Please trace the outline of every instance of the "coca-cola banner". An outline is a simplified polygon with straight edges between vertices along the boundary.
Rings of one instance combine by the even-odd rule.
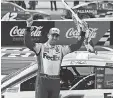
[[[11,21],[13,22],[7,21],[2,21],[1,24],[1,42],[2,46],[23,46],[24,44],[24,36],[23,36],[25,32],[26,28],[26,22],[24,21]],[[36,20],[33,24],[32,28],[31,29],[31,35],[33,39],[35,42],[39,42],[43,43],[47,41],[47,34],[50,28],[53,27],[54,27],[54,22],[50,21],[52,22],[45,21],[41,22],[40,21],[36,22]]]
[[[76,27],[73,21],[57,21],[59,22],[55,22],[55,26],[59,28],[61,30],[61,34],[59,42],[59,44],[65,44],[63,43],[67,44],[76,43],[78,35],[79,35],[76,29]],[[91,36],[94,44],[96,44],[103,36],[110,28],[110,22],[106,21],[89,21],[91,22],[88,21],[89,26],[91,31],[92,31],[92,35]]]
[[[35,21],[33,24],[33,25],[31,29],[31,35],[32,37],[35,42],[39,42],[43,43],[47,41],[47,34],[50,28],[53,27],[57,27],[59,28],[61,32],[60,33],[60,39],[57,44],[65,44],[63,45],[69,44],[76,43],[79,33],[79,31],[78,33],[75,25],[73,21]],[[24,44],[23,37],[25,30],[26,25],[25,21],[12,21],[14,22],[8,21],[2,21],[1,24],[1,40],[2,46],[7,46],[5,45],[14,46],[21,46],[19,45],[23,46]],[[95,45],[103,36],[110,28],[110,22],[106,21],[94,21],[90,22],[92,21],[88,22],[90,27],[91,32],[92,30],[92,35],[89,36],[91,36],[94,43]]]

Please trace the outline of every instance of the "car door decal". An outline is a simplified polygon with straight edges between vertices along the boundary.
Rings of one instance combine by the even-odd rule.
[[[9,12],[7,13],[2,17],[2,21],[8,21],[17,20],[15,18],[17,17],[17,13],[13,12],[11,12],[13,13]]]

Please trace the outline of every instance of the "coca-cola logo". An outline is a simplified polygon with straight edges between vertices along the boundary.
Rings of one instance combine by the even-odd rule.
[[[89,28],[90,32],[89,37],[91,38],[95,38],[97,33],[98,28]]]
[[[22,36],[24,35],[26,29],[24,28],[19,28],[18,26],[14,26],[10,31],[10,35],[11,37]],[[44,27],[42,26],[38,26],[40,27],[34,26],[32,26],[31,29],[31,36],[41,36],[42,31],[40,30]]]
[[[76,30],[73,29],[75,28],[69,28],[66,33],[66,38],[76,38],[81,34]]]
[[[67,31],[65,36],[67,37],[65,38],[78,38],[78,37],[80,34],[81,33],[76,30],[73,29],[75,28],[69,28]],[[90,34],[91,38],[95,38],[97,33],[95,32],[99,29],[97,28],[89,28],[90,30]]]

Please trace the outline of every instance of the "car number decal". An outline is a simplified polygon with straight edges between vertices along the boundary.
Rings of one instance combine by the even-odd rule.
[[[11,13],[9,12],[5,14],[2,18],[3,21],[8,21],[17,20],[15,18],[17,17],[17,13],[13,13],[15,12]]]
[[[104,93],[104,98],[113,98],[113,97],[112,93]]]

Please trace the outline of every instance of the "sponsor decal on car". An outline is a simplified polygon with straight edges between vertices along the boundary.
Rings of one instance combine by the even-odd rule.
[[[19,91],[19,87],[11,87],[13,88],[9,88],[8,87],[7,92],[16,93]]]
[[[105,72],[105,68],[99,67],[98,66],[95,70],[96,74],[96,78],[95,83],[96,81],[96,87],[97,89],[101,89],[104,88],[104,80]]]
[[[77,12],[84,13],[90,13],[97,14],[97,10],[77,10]]]
[[[79,61],[75,60],[77,61],[70,61],[70,64],[73,64],[71,65],[76,64],[87,64],[87,62],[86,61],[78,60]]]
[[[12,21],[17,20],[15,18],[17,17],[17,13],[13,12],[9,12],[7,13],[2,17],[2,21]]]

